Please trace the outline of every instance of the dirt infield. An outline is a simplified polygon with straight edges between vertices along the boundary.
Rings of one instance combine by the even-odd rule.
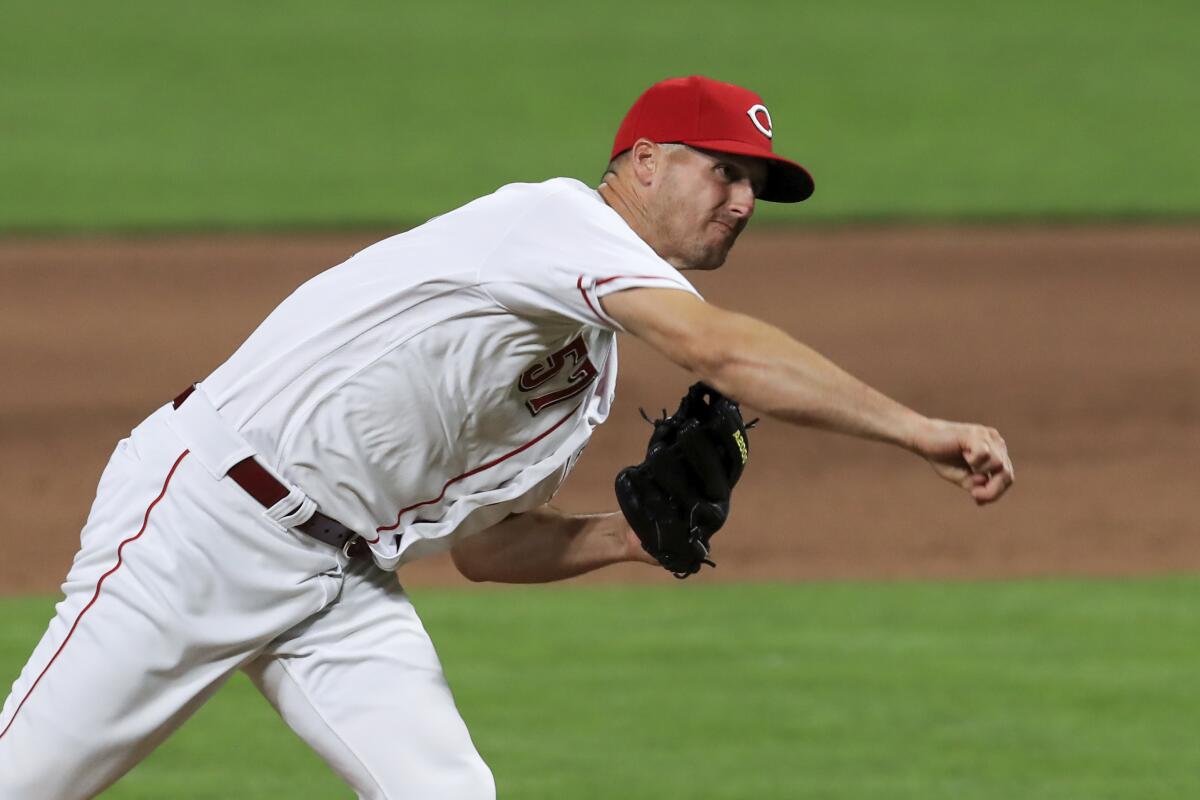
[[[727,529],[716,540],[717,569],[701,579],[1122,574],[1200,569],[1200,529],[1192,504],[1200,453],[1200,312],[1200,228],[1071,228],[837,229],[748,233],[723,271],[695,279],[709,300],[772,320],[880,388],[928,414],[990,422],[1007,435],[1019,481],[1005,503],[979,510],[907,453],[766,421],[752,436],[753,457]],[[97,478],[115,441],[149,411],[216,366],[294,285],[378,237],[350,234],[331,236],[185,238],[0,242],[0,354],[5,372],[0,388],[0,592],[46,591],[58,586],[69,565]],[[612,419],[599,432],[556,502],[576,511],[611,508],[611,475],[636,459],[648,430],[636,410],[672,404],[690,381],[681,371],[663,368],[639,343],[626,340],[622,350],[622,378]],[[413,584],[459,581],[444,559],[407,567],[401,577]],[[663,580],[657,571],[631,565],[585,579]]]

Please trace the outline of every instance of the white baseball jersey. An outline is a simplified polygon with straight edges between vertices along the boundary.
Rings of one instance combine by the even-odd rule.
[[[201,384],[214,406],[253,445],[261,459],[314,500],[321,510],[367,538],[377,564],[385,568],[449,547],[454,540],[546,502],[558,488],[595,427],[607,417],[615,386],[617,323],[605,314],[599,298],[632,286],[672,288],[697,293],[690,283],[640,239],[594,190],[575,180],[560,178],[537,184],[513,184],[410,231],[375,244],[303,285],[276,309],[225,364]]]
[[[0,711],[0,798],[43,800],[95,796],[144,757],[238,669],[245,671],[284,719],[361,797],[495,800],[495,784],[453,702],[434,648],[403,589],[392,575],[296,530],[315,505],[371,540],[375,561],[385,568],[438,549],[551,497],[595,427],[608,415],[616,375],[615,324],[600,307],[603,294],[634,286],[695,290],[587,186],[558,178],[540,185],[512,185],[397,237],[378,243],[300,287],[177,409],[167,402],[119,443],[105,471],[54,617]],[[290,486],[290,495],[266,510],[225,473],[252,452]]]

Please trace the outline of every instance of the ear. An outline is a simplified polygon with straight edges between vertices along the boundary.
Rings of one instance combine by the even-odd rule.
[[[646,138],[639,138],[632,147],[629,155],[632,172],[638,184],[644,187],[648,187],[653,184],[655,178],[664,167],[666,154],[658,144]]]

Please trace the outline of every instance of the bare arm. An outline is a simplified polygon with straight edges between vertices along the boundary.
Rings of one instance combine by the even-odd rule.
[[[778,328],[749,316],[723,310],[682,291],[663,289],[633,289],[609,295],[602,300],[606,312],[630,332],[670,359],[736,400],[780,420],[886,442],[904,447],[925,457],[942,477],[960,485],[980,504],[997,500],[1012,483],[1012,468],[1003,439],[993,428],[927,418],[878,392]]]
[[[572,577],[612,564],[634,561],[657,564],[641,547],[639,541],[620,513],[573,515],[547,505],[524,514],[513,515],[494,526],[459,542],[451,550],[453,561],[461,573],[470,580],[512,583],[544,583]]]

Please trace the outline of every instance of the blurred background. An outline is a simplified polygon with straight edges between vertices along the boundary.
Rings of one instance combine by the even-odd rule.
[[[392,3],[216,2],[202,5],[129,1],[102,7],[86,3],[6,3],[0,39],[4,146],[0,159],[0,224],[6,232],[115,231],[378,227],[418,222],[506,183],[567,175],[598,179],[623,111],[646,86],[664,77],[699,73],[754,87],[768,101],[778,133],[776,146],[803,158],[820,180],[820,195],[802,210],[765,207],[761,216],[777,223],[855,220],[1177,218],[1200,213],[1200,175],[1195,3],[1162,0],[1133,7],[1121,2],[947,2],[818,4],[793,2],[608,4],[587,9],[542,2],[403,4]]]
[[[800,206],[762,204],[726,267],[695,282],[708,299],[776,323],[889,394],[930,415],[989,422],[1008,438],[1019,482],[1003,504],[978,510],[906,453],[768,422],[751,434],[752,460],[714,554],[720,566],[682,585],[649,568],[615,568],[559,587],[469,587],[440,559],[401,572],[436,641],[461,708],[506,797],[929,797],[1180,798],[1200,792],[1200,758],[1194,745],[1200,553],[1193,486],[1200,445],[1200,269],[1200,5],[1182,2],[778,2],[645,4],[300,2],[70,3],[0,2],[0,540],[0,683],[16,676],[50,616],[102,468],[115,442],[151,410],[218,365],[295,285],[362,248],[506,184],[567,175],[598,183],[620,117],[643,89],[664,77],[700,74],[753,87],[772,110],[776,151],[808,166],[818,191]],[[106,797],[207,797],[348,796],[240,677]],[[690,378],[625,340],[616,407],[555,502],[575,510],[612,509],[611,475],[639,458],[647,431],[636,411],[674,405]]]

